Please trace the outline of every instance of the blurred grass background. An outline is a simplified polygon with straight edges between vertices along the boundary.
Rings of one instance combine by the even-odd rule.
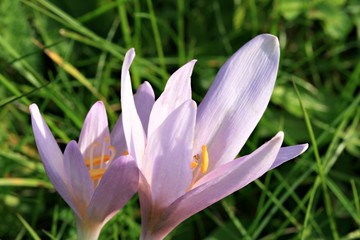
[[[360,124],[359,92],[360,66],[360,2],[356,0],[235,0],[231,1],[209,0],[185,1],[119,0],[89,0],[85,2],[66,0],[1,0],[0,5],[0,239],[76,239],[75,223],[70,209],[54,190],[44,171],[35,146],[30,121],[28,106],[33,102],[38,104],[62,149],[71,138],[77,140],[84,117],[92,104],[100,98],[106,103],[110,123],[112,127],[121,109],[119,99],[120,70],[125,50],[135,46],[137,57],[131,68],[134,87],[146,80],[151,82],[158,97],[169,75],[181,65],[194,58],[198,59],[192,78],[194,100],[201,101],[219,68],[230,55],[255,35],[267,32],[279,37],[282,51],[279,74],[271,102],[263,118],[241,153],[250,152],[280,130],[285,131],[285,144],[310,142],[310,149],[299,158],[278,168],[236,193],[187,220],[170,235],[169,239],[360,239]],[[140,214],[138,201],[136,196],[102,231],[101,239],[138,239],[140,232]]]

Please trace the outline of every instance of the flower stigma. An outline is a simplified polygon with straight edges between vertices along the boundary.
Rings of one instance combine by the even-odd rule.
[[[201,150],[202,151],[201,156],[201,163],[200,160],[200,156],[199,154],[195,154],[193,157],[193,161],[191,162],[190,167],[193,171],[193,177],[191,183],[187,189],[188,192],[191,188],[192,188],[196,181],[197,181],[201,178],[202,174],[206,174],[208,169],[209,162],[209,158],[207,149],[206,145],[202,145]],[[199,166],[200,164],[200,168]]]

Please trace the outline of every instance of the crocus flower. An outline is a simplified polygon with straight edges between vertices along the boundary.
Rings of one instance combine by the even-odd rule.
[[[276,37],[268,34],[264,34],[256,37],[241,48],[223,65],[208,92],[198,107],[191,97],[190,77],[196,61],[191,61],[175,72],[168,81],[163,93],[155,102],[152,88],[147,82],[140,86],[140,96],[133,97],[129,69],[135,55],[134,49],[129,50],[125,57],[122,69],[121,90],[122,116],[121,120],[129,154],[134,157],[141,171],[139,193],[142,215],[142,239],[162,239],[179,224],[187,218],[245,186],[275,167],[299,155],[307,149],[307,144],[298,145],[281,148],[284,135],[281,131],[251,154],[237,158],[236,157],[262,116],[269,102],[275,83],[279,61],[279,43]]]
[[[102,102],[96,102],[87,115],[80,135],[79,142],[71,141],[67,146],[63,154],[49,129],[36,104],[30,106],[32,125],[37,147],[47,174],[57,191],[72,209],[76,218],[78,235],[78,239],[84,239],[88,240],[97,239],[104,224],[111,219],[113,215],[117,213],[137,191],[139,176],[139,172],[135,162],[131,156],[126,154],[120,155],[116,153],[117,149],[111,143],[106,112]]]

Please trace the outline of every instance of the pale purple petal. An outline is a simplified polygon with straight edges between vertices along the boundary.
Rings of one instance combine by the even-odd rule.
[[[154,91],[153,90],[151,86],[148,82],[143,82],[145,83],[141,84],[137,90],[136,94],[134,96],[135,105],[136,105],[137,112],[142,123],[145,133],[146,133],[148,128],[149,118],[155,99]]]
[[[279,46],[278,39],[274,36],[268,34],[264,34],[256,37],[249,42],[240,49],[224,64],[217,75],[215,80],[198,109],[196,126],[195,147],[194,152],[199,151],[202,145],[207,145],[208,151],[212,159],[209,165],[209,170],[234,159],[243,146],[263,114],[269,102],[273,89],[277,73],[279,61]]]
[[[145,238],[143,237],[146,231],[143,230],[150,228],[149,224],[152,222],[148,222],[148,219],[150,219],[154,217],[154,212],[152,211],[153,205],[153,203],[151,193],[151,189],[144,175],[139,170],[139,176],[140,174],[139,181],[139,186],[138,191],[140,204],[141,212],[141,220],[142,218],[141,225],[143,231],[141,240],[142,239],[146,239],[146,236]]]
[[[155,131],[157,127],[161,125],[168,115],[187,100],[191,99],[191,76],[196,60],[192,60],[183,66],[174,73],[172,75],[169,79],[163,92],[159,98],[156,101],[151,112],[148,133],[148,137]]]
[[[127,150],[135,159],[139,167],[141,167],[142,163],[145,146],[146,139],[144,130],[141,121],[137,112],[132,91],[132,87],[131,82],[129,71],[130,66],[135,56],[135,49],[130,49],[126,54],[124,60],[122,68],[121,79],[121,96],[122,114],[122,118],[125,138],[127,143],[128,148]]]
[[[275,160],[270,169],[276,168],[277,167],[285,162],[294,158],[298,156],[307,150],[308,146],[308,144],[301,144],[299,145],[290,146],[286,147],[282,147],[279,152]]]
[[[139,172],[135,162],[130,156],[123,156],[112,161],[96,189],[91,200],[87,210],[88,218],[96,222],[106,222],[124,206],[137,191],[139,178]]]
[[[90,159],[91,155],[96,156],[101,156],[103,149],[108,149],[110,142],[110,135],[108,125],[108,121],[104,104],[100,101],[97,101],[92,107],[88,113],[85,119],[80,135],[78,144],[79,148],[85,159]]]
[[[115,158],[120,157],[118,156],[124,155],[124,152],[127,151],[128,148],[125,139],[124,132],[122,120],[122,116],[120,115],[114,127],[111,132],[110,137],[111,141],[111,145],[115,147],[116,149]]]
[[[76,142],[72,140],[66,147],[64,154],[64,168],[68,175],[68,184],[72,194],[73,200],[73,204],[77,207],[76,211],[82,218],[86,216],[86,209],[88,205],[92,195],[94,191],[94,187],[88,170],[86,166],[82,155]]]
[[[68,204],[68,205],[74,209],[76,209],[74,204],[72,198],[70,190],[67,185],[67,180],[68,174],[64,170],[63,156],[61,151],[56,141],[44,119],[41,115],[38,108],[36,104],[31,104],[29,108],[30,108],[32,126],[38,151],[44,166],[46,172],[50,180],[54,186],[57,191]]]
[[[148,140],[145,156],[144,166],[141,170],[150,184],[152,193],[153,200],[158,208],[163,208],[167,206],[180,196],[184,194],[186,190],[189,186],[192,178],[192,171],[191,167],[194,127],[195,129],[196,105],[192,100],[188,100],[171,113],[155,131]]]
[[[206,175],[196,184],[195,188],[177,200],[166,209],[162,215],[158,227],[154,234],[155,237],[164,237],[175,227],[185,219],[240,189],[261,176],[269,170],[277,155],[281,146],[283,139],[283,133],[279,132],[273,139],[263,145],[251,154],[241,159],[237,159],[221,166]]]

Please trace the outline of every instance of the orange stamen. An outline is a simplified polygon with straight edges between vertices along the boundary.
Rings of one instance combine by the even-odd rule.
[[[95,169],[89,170],[90,176],[92,179],[93,180],[97,180],[101,178],[105,172],[107,170],[104,168],[97,168],[99,169]]]
[[[101,179],[106,170],[108,165],[113,159],[115,157],[116,151],[115,147],[111,146],[108,147],[109,153],[110,154],[105,154],[106,152],[104,145],[102,147],[101,152],[101,156],[93,156],[94,150],[94,148],[98,147],[100,143],[96,142],[91,146],[90,153],[89,159],[85,159],[85,165],[88,167],[90,176],[94,182],[95,181]],[[108,140],[110,139],[105,139],[106,142],[110,141]]]
[[[86,166],[90,166],[91,163],[96,166],[96,165],[100,165],[102,158],[100,157],[94,157],[92,160],[92,161],[89,159],[85,159],[85,164]],[[104,155],[103,160],[105,162],[109,160],[110,160],[110,156],[108,155]]]

